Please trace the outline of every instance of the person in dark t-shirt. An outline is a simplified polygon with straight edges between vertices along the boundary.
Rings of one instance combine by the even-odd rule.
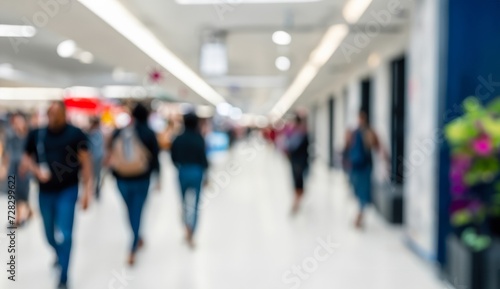
[[[48,243],[54,248],[57,256],[56,264],[61,268],[61,273],[58,288],[67,288],[68,272],[72,242],[72,236],[75,208],[78,197],[79,173],[81,172],[84,184],[84,191],[81,197],[82,208],[86,210],[93,193],[92,161],[88,148],[88,141],[86,135],[79,129],[66,123],[66,110],[63,102],[53,102],[48,109],[48,126],[33,130],[28,135],[20,171],[21,175],[29,171],[35,176],[39,184],[39,204]],[[56,239],[56,230],[61,237]]]

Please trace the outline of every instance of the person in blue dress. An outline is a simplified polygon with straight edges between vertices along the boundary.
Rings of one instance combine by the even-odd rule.
[[[372,202],[372,181],[373,161],[372,152],[375,151],[383,152],[377,135],[370,126],[368,120],[367,113],[362,110],[359,114],[359,127],[353,131],[351,135],[350,146],[348,150],[348,155],[350,167],[350,180],[359,203],[359,211],[354,225],[358,228],[362,228],[365,208]]]

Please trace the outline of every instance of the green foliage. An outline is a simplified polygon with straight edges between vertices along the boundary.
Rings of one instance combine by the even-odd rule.
[[[480,235],[476,233],[474,229],[470,228],[469,228],[462,233],[462,240],[464,244],[465,244],[476,252],[478,252],[482,251],[486,249],[490,246],[492,241],[490,237],[486,235]]]
[[[500,181],[498,181],[500,172],[500,97],[493,101],[486,107],[475,97],[468,97],[463,103],[463,115],[450,122],[445,128],[445,136],[451,148],[452,156],[469,157],[471,161],[470,165],[457,162],[454,172],[453,180],[465,184],[467,190],[464,194],[463,189],[456,190],[453,201],[463,202],[464,198],[471,201],[471,205],[454,212],[451,217],[451,224],[458,228],[469,227],[462,236],[463,242],[476,250],[481,250],[490,243],[487,238],[476,234],[475,228],[479,228],[490,216],[500,216]],[[491,199],[491,203],[485,203],[480,195],[486,193],[493,194],[486,199]],[[486,185],[488,189],[484,192],[474,189],[484,190],[476,185]],[[463,185],[457,184],[458,189]]]
[[[500,161],[495,157],[489,157],[487,158],[479,158],[475,160],[472,166],[465,176],[465,181],[467,185],[472,186],[481,183],[488,183],[493,182],[500,170]]]

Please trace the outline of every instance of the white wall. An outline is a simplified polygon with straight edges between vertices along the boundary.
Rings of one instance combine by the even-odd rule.
[[[431,0],[416,1],[416,13],[414,19],[411,43],[409,53],[409,62],[408,71],[409,81],[408,85],[407,118],[405,160],[405,186],[404,190],[405,218],[407,233],[410,238],[419,249],[430,258],[434,257],[436,252],[437,194],[436,184],[437,168],[437,137],[438,125],[437,121],[439,68],[438,64],[439,46],[438,22],[439,16],[439,1]]]
[[[315,151],[316,155],[320,160],[324,162],[328,162],[329,158],[329,151],[328,147],[329,143],[329,126],[328,103],[326,99],[322,104],[317,106],[315,118],[316,123],[315,134],[316,137],[315,142]]]
[[[345,130],[349,129],[351,130],[356,128],[358,124],[358,116],[361,105],[361,88],[360,79],[355,78],[350,81],[348,85],[347,100],[347,112],[346,125]]]
[[[339,92],[336,96],[335,100],[334,123],[334,148],[337,153],[341,151],[344,147],[345,143],[346,121],[347,113],[345,109],[347,104],[347,98],[343,94],[343,92]]]

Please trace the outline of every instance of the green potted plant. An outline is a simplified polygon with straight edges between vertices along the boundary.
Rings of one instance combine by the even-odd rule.
[[[499,230],[500,218],[500,98],[484,107],[476,97],[468,97],[463,104],[464,114],[451,122],[445,127],[445,135],[451,149],[451,156],[450,177],[451,191],[450,220],[454,234],[451,238],[450,248],[462,248],[462,254],[469,254],[471,272],[454,272],[454,275],[463,276],[471,276],[467,283],[470,288],[486,288],[482,285],[487,276],[487,255],[494,239],[500,236]],[[449,255],[449,260],[455,257]]]

